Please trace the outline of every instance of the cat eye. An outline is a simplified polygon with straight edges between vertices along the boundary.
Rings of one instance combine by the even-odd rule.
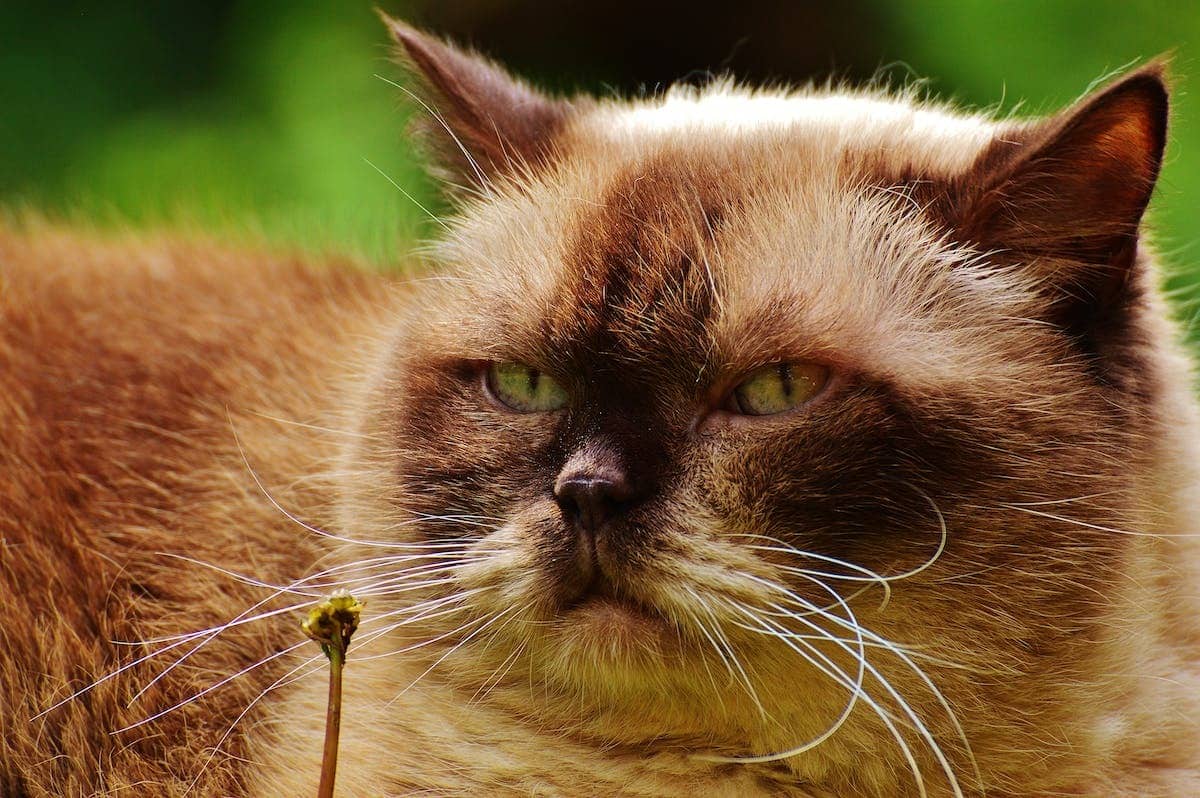
[[[567,404],[568,397],[564,388],[550,376],[539,370],[519,363],[503,362],[491,364],[485,375],[485,385],[490,395],[497,401],[515,411],[523,413],[549,412],[560,409]]]
[[[744,415],[753,416],[775,415],[796,408],[814,397],[828,381],[830,371],[827,367],[811,363],[780,363],[761,368],[753,372],[735,388],[730,398],[730,410]]]

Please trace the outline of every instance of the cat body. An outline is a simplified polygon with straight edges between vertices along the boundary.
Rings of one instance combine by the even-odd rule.
[[[325,706],[323,658],[297,629],[301,608],[340,587],[368,603],[349,661],[338,782],[343,795],[1014,795],[1185,796],[1200,792],[1200,452],[1190,368],[1157,287],[1156,262],[1137,234],[1165,144],[1166,94],[1159,67],[1143,68],[1050,120],[1019,122],[965,115],[905,97],[831,91],[751,92],[726,83],[630,102],[546,99],[488,63],[389,20],[403,56],[420,76],[432,140],[458,193],[458,210],[434,251],[435,277],[400,280],[181,243],[100,244],[43,228],[0,235],[0,526],[8,611],[0,676],[7,725],[0,746],[4,794],[306,794],[316,790]]]

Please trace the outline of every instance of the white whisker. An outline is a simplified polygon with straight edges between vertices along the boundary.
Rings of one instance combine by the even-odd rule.
[[[403,92],[416,102],[439,123],[454,142],[466,159],[468,164],[474,173],[480,187],[488,197],[492,196],[490,181],[486,177],[476,160],[464,145],[452,128],[439,113],[421,98],[409,89],[381,75],[376,74],[375,77],[396,88]]]
[[[115,735],[126,732],[152,722],[193,702],[246,674],[276,659],[312,643],[307,640],[302,640],[279,651],[273,653],[201,690],[188,698],[138,721],[108,733]]]
[[[518,609],[516,605],[512,605],[494,615],[481,626],[471,632],[462,640],[442,654],[422,673],[388,702],[389,706],[397,701],[418,683],[437,666],[488,627],[508,614]],[[443,639],[450,635],[446,634],[422,643],[424,645]],[[524,611],[525,607],[521,607],[520,612]],[[478,617],[476,621],[483,619]]]
[[[744,688],[758,710],[762,718],[767,719],[769,716],[756,691],[751,680],[726,637],[721,631],[718,618],[702,597],[690,588],[685,588],[695,602],[697,607],[705,612],[712,624],[709,629],[694,616],[698,627],[709,640],[725,662],[732,676],[736,673],[737,679]]]
[[[814,579],[814,581],[828,592],[847,614],[848,621],[855,627],[858,644],[858,650],[855,656],[858,662],[858,672],[854,684],[850,686],[850,698],[839,716],[829,728],[812,740],[781,752],[766,755],[747,757],[728,757],[724,761],[747,763],[757,763],[775,761],[795,756],[815,748],[833,736],[845,723],[854,709],[860,697],[865,695],[863,686],[866,663],[866,657],[861,628],[848,604],[833,589]],[[730,601],[731,606],[744,613],[749,613],[743,604]],[[751,615],[752,620],[760,620]],[[837,670],[844,676],[844,672]]]
[[[859,628],[865,637],[881,644],[913,671],[935,697],[950,720],[973,764],[974,760],[964,731],[945,697],[928,676],[903,650],[891,642],[855,624],[851,625],[834,615],[824,612],[818,612],[822,617],[855,633]],[[938,761],[952,783],[957,795],[961,794],[952,770],[941,749],[936,743],[931,733],[915,712],[882,675],[869,662],[866,666],[901,707],[912,722],[914,727],[930,747]],[[799,606],[811,612],[816,611],[815,605],[783,587],[750,574],[744,576],[784,595]],[[820,628],[803,617],[796,615],[797,620],[819,632]],[[841,647],[846,646],[832,637],[830,641]],[[778,605],[771,605],[781,612],[786,611]]]

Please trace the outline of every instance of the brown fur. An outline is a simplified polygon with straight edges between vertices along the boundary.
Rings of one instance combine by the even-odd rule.
[[[4,794],[183,793],[297,795],[315,789],[323,710],[319,655],[299,639],[294,612],[225,630],[141,696],[134,695],[193,645],[169,651],[54,706],[169,637],[226,622],[260,601],[301,604],[332,586],[309,577],[323,568],[361,566],[369,611],[349,666],[339,783],[343,794],[918,795],[1190,796],[1200,791],[1200,543],[1196,405],[1148,249],[1136,238],[1165,143],[1166,95],[1160,68],[1139,71],[1051,120],[1018,124],[963,117],[906,100],[818,93],[752,97],[728,86],[632,104],[546,100],[489,65],[390,21],[435,110],[466,192],[437,254],[441,276],[402,289],[342,266],[317,267],[205,246],[152,242],[105,244],[41,228],[0,237],[0,563],[11,599],[0,678],[6,726],[0,745]],[[828,365],[829,385],[798,411],[755,419],[729,412],[724,396],[755,368],[794,360]],[[572,402],[553,413],[515,414],[489,398],[480,375],[494,361],[526,363],[562,381]],[[624,486],[611,523],[585,530],[554,491],[565,475],[618,474]],[[805,753],[763,762],[713,761],[776,754],[821,736],[850,697],[820,666],[855,674],[859,644],[870,666],[862,699],[833,736]],[[112,735],[295,643],[304,646],[141,726]],[[768,623],[826,638],[792,646],[753,627]],[[896,577],[884,592],[835,560]],[[280,598],[229,573],[311,592]],[[840,593],[791,570],[806,566]]]
[[[312,565],[320,551],[254,489],[232,433],[237,432],[256,471],[284,502],[312,510],[325,498],[314,483],[294,481],[323,472],[331,441],[295,439],[255,412],[318,423],[327,417],[336,386],[330,383],[352,357],[355,332],[369,329],[387,286],[341,264],[318,269],[261,255],[226,252],[208,245],[137,241],[111,244],[37,227],[0,236],[0,440],[0,564],[7,602],[0,687],[4,700],[0,793],[7,795],[86,795],[123,790],[173,792],[196,777],[201,795],[242,791],[231,761],[220,758],[202,773],[196,765],[231,719],[220,707],[198,702],[147,727],[114,736],[110,733],[190,695],[288,641],[281,629],[230,630],[226,642],[193,658],[132,707],[127,700],[158,671],[137,668],[32,722],[46,708],[155,646],[117,646],[223,622],[259,597],[226,577],[167,557],[174,554],[285,582]],[[244,704],[267,684],[269,672],[232,684],[224,701]],[[234,757],[246,750],[240,734],[227,747]]]

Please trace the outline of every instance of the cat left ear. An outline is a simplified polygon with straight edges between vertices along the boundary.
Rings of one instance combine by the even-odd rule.
[[[1168,96],[1162,63],[1154,63],[1122,78],[1063,113],[1033,127],[1020,130],[1014,136],[1002,135],[976,167],[971,194],[957,226],[967,237],[987,249],[1003,250],[1039,263],[1047,283],[1072,295],[1103,303],[1126,285],[1135,257],[1139,226],[1160,170],[1167,133]]]
[[[415,92],[431,117],[423,125],[424,131],[434,144],[443,162],[461,179],[476,187],[483,187],[497,177],[544,165],[551,159],[554,139],[570,116],[570,103],[550,98],[530,88],[487,59],[455,47],[380,13],[398,47],[399,58],[419,80]]]

